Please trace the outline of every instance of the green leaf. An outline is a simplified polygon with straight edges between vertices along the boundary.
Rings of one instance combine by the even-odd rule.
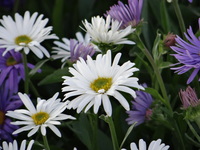
[[[155,98],[160,100],[165,104],[166,104],[165,100],[163,98],[158,92],[158,91],[152,88],[145,88],[145,92],[149,93],[150,94]]]
[[[122,142],[120,146],[120,150],[121,149],[124,143],[128,137],[130,133],[131,133],[133,129],[136,124],[136,122],[132,124],[128,129]]]
[[[80,115],[77,121],[74,121],[69,127],[77,136],[84,145],[87,146],[87,149],[90,150],[92,149],[92,145],[91,141],[92,143],[91,136],[92,136],[90,130],[91,132],[91,127],[88,119],[86,115],[87,114],[80,114]]]
[[[34,67],[29,73],[30,78],[32,76],[36,73],[37,73],[40,68],[48,61],[51,59],[46,59],[44,60],[43,60],[39,62],[35,65],[35,69]]]
[[[169,68],[172,63],[170,62],[161,62],[159,65],[159,67],[160,69]]]
[[[166,7],[166,0],[162,0],[160,4],[160,9],[161,19],[161,23],[165,33],[168,33],[170,30],[169,18],[168,13]]]
[[[160,55],[159,52],[159,46],[161,42],[161,33],[160,35],[159,31],[157,31],[157,35],[154,42],[152,50],[153,57],[155,60],[159,60]]]
[[[63,76],[69,75],[68,69],[66,68],[62,68],[64,69],[59,69],[55,71],[51,74],[45,77],[43,80],[38,83],[39,86],[42,85],[50,84],[55,83],[62,82],[63,81],[62,76]]]

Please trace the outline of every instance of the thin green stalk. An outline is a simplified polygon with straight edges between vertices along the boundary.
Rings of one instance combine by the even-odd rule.
[[[187,123],[191,131],[198,141],[199,143],[200,141],[200,137],[195,130],[188,120],[186,120]]]
[[[108,123],[111,134],[113,146],[114,150],[119,150],[119,146],[116,133],[115,127],[113,122],[112,117],[107,117],[107,123]]]
[[[50,150],[50,149],[47,138],[46,136],[43,136],[43,139],[45,150]]]
[[[40,97],[40,96],[36,88],[32,82],[33,81],[29,80],[29,84],[32,92],[33,92],[36,97]]]
[[[92,150],[98,150],[97,138],[98,128],[98,119],[96,114],[89,114],[89,119],[92,129]]]
[[[176,15],[178,20],[179,24],[182,34],[183,38],[184,36],[185,38],[184,33],[186,30],[184,21],[182,15],[178,2],[178,0],[173,0],[173,4]]]
[[[178,136],[177,139],[178,137],[181,144],[180,147],[182,147],[182,150],[185,150],[185,147],[182,135],[181,134],[181,133],[176,120],[173,118],[174,126],[175,129],[177,133]]]
[[[164,85],[164,83],[159,70],[152,56],[142,41],[139,35],[137,35],[138,41],[139,41],[138,45],[139,47],[145,55],[149,61],[154,71],[157,78],[158,83],[162,93],[162,95],[166,102],[165,103],[172,114],[173,112],[171,106],[169,102],[169,100],[167,94],[166,89]]]
[[[23,51],[22,55],[23,53],[23,60],[25,75],[24,88],[25,93],[28,94],[29,94],[29,79],[28,70],[27,61],[27,57],[24,51]]]

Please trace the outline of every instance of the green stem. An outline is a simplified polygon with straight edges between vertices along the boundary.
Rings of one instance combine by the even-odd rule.
[[[114,150],[119,150],[119,146],[116,133],[115,127],[113,122],[112,117],[107,117],[107,123],[108,123],[111,134],[113,146]]]
[[[25,75],[24,88],[24,90],[26,94],[29,94],[29,81],[28,70],[27,61],[27,57],[24,51],[23,52],[23,60]]]
[[[142,41],[139,35],[137,35],[137,37],[139,41],[138,46],[142,51],[145,55],[149,61],[154,71],[157,78],[158,83],[162,93],[162,95],[166,102],[165,101],[165,106],[166,104],[171,113],[173,113],[171,106],[169,102],[165,86],[164,87],[164,83],[159,70],[152,56]]]
[[[173,111],[170,104],[166,91],[166,89],[164,85],[164,83],[159,70],[153,58],[144,44],[140,38],[138,34],[137,36],[139,41],[138,45],[139,47],[145,55],[149,61],[154,71],[157,78],[158,83],[160,87],[162,94],[164,98],[165,102],[163,102],[169,110],[170,112],[170,116],[172,119],[174,123],[174,128],[175,128],[177,132],[177,136],[178,136],[181,143],[181,145],[183,149],[184,150],[185,148],[184,149],[184,144],[183,139],[177,124],[173,117]]]
[[[92,138],[92,150],[98,150],[97,142],[97,138],[98,126],[98,119],[96,114],[89,114],[89,119],[92,129],[92,135],[93,133]]]
[[[46,136],[43,136],[43,139],[45,150],[50,150],[50,149],[47,138]]]
[[[185,38],[184,33],[186,30],[184,21],[182,15],[178,2],[178,0],[173,0],[173,4],[176,15],[178,20],[179,24],[182,34],[183,38],[184,36]]]
[[[40,96],[36,88],[32,82],[33,81],[29,80],[29,84],[32,92],[33,92],[36,97],[40,97]]]
[[[195,130],[188,120],[186,120],[187,123],[191,131],[198,141],[199,143],[200,141],[200,137]]]
[[[185,147],[182,135],[181,134],[180,130],[177,123],[175,119],[173,117],[174,122],[174,126],[178,136],[178,138],[181,143],[181,148],[182,146],[181,150],[185,150]]]

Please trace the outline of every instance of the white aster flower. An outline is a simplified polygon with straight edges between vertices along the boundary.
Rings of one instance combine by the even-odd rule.
[[[38,98],[37,101],[37,105],[35,109],[35,107],[30,99],[27,94],[18,93],[19,96],[27,109],[19,109],[12,111],[8,111],[6,115],[21,121],[16,121],[11,124],[18,125],[24,125],[26,126],[20,128],[13,132],[13,134],[17,134],[21,132],[30,130],[29,134],[28,132],[28,137],[32,136],[34,134],[40,129],[43,136],[47,135],[46,134],[46,127],[49,127],[57,136],[61,137],[61,133],[60,132],[55,125],[61,125],[60,121],[62,120],[69,119],[75,119],[75,118],[69,115],[63,114],[62,113],[66,108],[66,106],[67,102],[63,102],[62,103],[60,99],[57,99],[58,95],[58,93],[57,93],[51,98],[47,100],[42,99]]]
[[[12,144],[10,141],[8,145],[8,143],[4,141],[2,145],[2,149],[3,148],[2,150],[32,150],[31,149],[34,142],[34,140],[31,140],[29,143],[27,149],[26,146],[26,140],[23,140],[21,144],[20,148],[18,148],[18,144],[16,140],[14,140]]]
[[[116,20],[111,19],[110,15],[108,15],[105,21],[104,18],[99,16],[95,17],[92,17],[91,22],[90,24],[86,19],[83,23],[84,27],[85,27],[86,31],[90,35],[92,39],[91,40],[96,43],[103,44],[135,44],[135,42],[131,41],[126,38],[126,36],[132,33],[136,29],[132,29],[131,25],[127,27],[124,29],[120,29],[121,23]]]
[[[63,86],[62,92],[68,92],[64,95],[66,99],[70,97],[80,95],[68,103],[68,109],[77,109],[77,113],[79,113],[85,108],[86,113],[94,104],[94,113],[97,113],[100,106],[102,104],[107,115],[110,116],[112,115],[111,103],[108,96],[112,96],[117,99],[122,106],[127,110],[130,110],[129,104],[119,91],[125,92],[130,94],[134,97],[136,97],[135,90],[131,89],[132,87],[140,89],[145,89],[138,84],[138,78],[134,77],[131,77],[135,71],[140,70],[132,66],[136,65],[130,61],[126,62],[121,66],[118,65],[121,55],[119,52],[115,57],[112,64],[111,52],[109,49],[105,55],[98,54],[96,60],[92,60],[92,58],[88,55],[86,62],[82,58],[75,64],[69,68],[70,73],[74,76],[71,77],[67,76],[62,77],[65,79],[63,83],[64,87]]]
[[[54,33],[50,35],[50,31],[52,30],[52,26],[46,27],[45,27],[48,21],[48,19],[42,19],[44,15],[39,15],[36,11],[31,17],[29,11],[26,11],[23,17],[17,13],[15,15],[15,20],[12,19],[11,16],[3,16],[3,19],[0,20],[2,26],[0,26],[0,48],[6,48],[5,52],[2,54],[4,55],[10,50],[14,49],[15,51],[19,51],[24,50],[25,54],[28,54],[30,50],[39,58],[43,58],[43,54],[44,52],[45,56],[50,57],[49,53],[44,47],[40,45],[41,42],[47,39],[57,39],[57,37]]]
[[[139,148],[137,148],[136,144],[134,142],[130,144],[130,150],[168,150],[169,148],[169,146],[164,144],[163,142],[161,145],[161,139],[155,140],[157,141],[153,140],[150,144],[148,148],[147,147],[146,142],[142,139],[140,139],[139,142]],[[127,150],[123,148],[123,149],[120,150]]]

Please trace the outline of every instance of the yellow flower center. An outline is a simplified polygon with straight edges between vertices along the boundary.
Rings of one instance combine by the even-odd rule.
[[[26,45],[32,41],[32,39],[26,35],[23,35],[19,36],[15,38],[15,42],[17,45],[21,45],[23,43],[25,45]]]
[[[39,125],[44,124],[47,119],[49,118],[49,114],[45,112],[39,112],[31,116],[35,124],[35,125]]]
[[[112,78],[99,77],[99,78],[94,80],[90,85],[91,89],[98,93],[104,93],[108,90],[109,90],[112,84]]]
[[[17,62],[12,56],[10,57],[6,60],[6,65],[8,66],[12,66],[18,63]]]
[[[0,112],[0,124],[1,126],[4,122],[5,118],[5,113],[1,111]]]

